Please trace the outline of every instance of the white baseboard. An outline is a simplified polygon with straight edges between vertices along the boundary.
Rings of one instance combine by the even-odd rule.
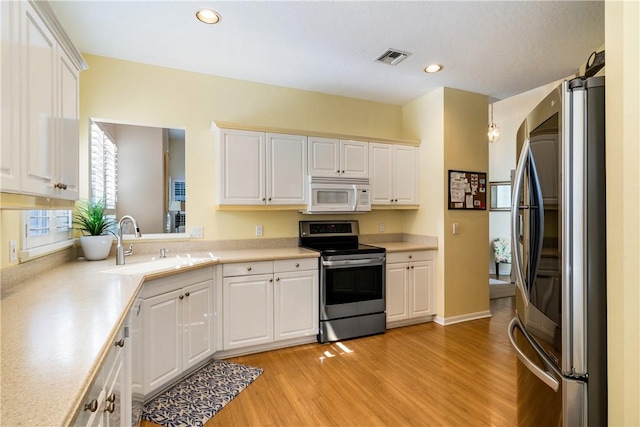
[[[461,315],[444,318],[440,316],[436,316],[433,321],[443,326],[446,326],[458,323],[492,317],[491,311],[487,310],[480,312],[472,313]]]

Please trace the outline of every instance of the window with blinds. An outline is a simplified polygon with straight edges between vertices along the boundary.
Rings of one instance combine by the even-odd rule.
[[[92,122],[91,127],[91,199],[94,203],[100,201],[104,202],[108,214],[115,217],[115,212],[117,200],[117,146],[115,136],[102,124]]]
[[[25,212],[23,222],[25,231],[23,249],[31,249],[53,244],[72,239],[72,210],[29,210]]]

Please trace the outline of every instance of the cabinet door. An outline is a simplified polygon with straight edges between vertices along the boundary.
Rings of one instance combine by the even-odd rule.
[[[392,199],[392,193],[394,182],[392,171],[392,150],[393,146],[389,144],[373,143],[369,143],[369,164],[371,191],[371,204],[390,204]]]
[[[77,200],[79,191],[79,102],[78,91],[79,85],[78,74],[71,62],[61,49],[59,49],[60,55],[58,62],[59,98],[59,106],[58,133],[59,143],[56,149],[57,161],[56,181],[64,186],[57,189],[57,197],[70,200]]]
[[[344,140],[340,140],[341,162],[341,168],[340,172],[342,177],[357,178],[369,178],[368,142]]]
[[[20,35],[18,24],[20,17],[20,8],[23,2],[0,1],[0,40],[2,44],[0,50],[0,95],[1,108],[0,123],[0,191],[15,192],[20,190],[20,153],[21,145],[19,140],[20,136],[20,73],[19,47]]]
[[[394,263],[392,264],[387,264],[386,272],[386,318],[388,323],[395,321],[407,319],[409,315],[408,307],[409,291],[408,287],[409,271],[408,263]]]
[[[143,325],[143,364],[144,368],[143,379],[144,396],[148,394],[182,373],[183,348],[182,341],[182,303],[179,297],[183,295],[183,290],[177,290],[154,297],[145,299],[142,306]]]
[[[221,129],[220,134],[220,183],[219,192],[220,204],[235,205],[249,205],[262,204],[266,203],[265,188],[265,133],[259,132]]]
[[[103,423],[103,403],[106,395],[104,385],[105,375],[102,369],[98,374],[94,381],[94,383],[88,393],[83,399],[80,407],[78,408],[74,426],[101,426]]]
[[[274,290],[275,341],[314,335],[318,335],[319,307],[318,270],[307,270],[275,274]]]
[[[212,280],[185,287],[182,294],[184,328],[183,343],[183,370],[186,370],[211,355],[214,351],[213,317],[214,313],[213,302],[213,283]]]
[[[396,204],[418,204],[417,196],[418,178],[418,169],[417,165],[418,153],[418,148],[410,146],[394,145],[393,171],[394,179],[393,197]]]
[[[223,278],[224,332],[224,350],[273,342],[273,274],[264,275],[229,277]]]
[[[316,177],[335,177],[339,176],[340,168],[340,141],[336,139],[313,137],[308,137],[308,152],[309,162],[308,167],[309,175]]]
[[[122,399],[127,394],[123,391],[125,386],[124,379],[124,366],[123,351],[118,350],[110,372],[109,371],[105,386],[105,396],[103,405],[104,421],[103,425],[110,427],[115,427],[124,425],[123,420],[125,415],[124,411],[131,408]]]
[[[410,292],[410,298],[409,317],[415,317],[429,315],[433,315],[433,300],[432,296],[433,282],[433,260],[417,262],[410,264],[410,278],[409,282],[411,287]]]
[[[283,134],[273,134],[267,133],[266,138],[267,155],[266,178],[267,188],[266,192],[268,204],[303,205],[307,203],[307,182],[306,178],[307,172],[307,137],[303,136]]]
[[[55,72],[57,61],[57,53],[55,40],[42,20],[28,3],[24,1],[22,44],[23,48],[22,63],[23,68],[22,95],[23,116],[24,120],[22,134],[23,145],[21,171],[22,177],[22,190],[28,194],[49,195],[55,195],[53,184],[54,179],[56,118],[55,92],[56,82]]]

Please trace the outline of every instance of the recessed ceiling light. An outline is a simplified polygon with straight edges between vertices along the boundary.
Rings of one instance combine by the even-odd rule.
[[[425,68],[424,71],[427,73],[435,73],[441,70],[442,68],[442,66],[437,64],[432,64]]]
[[[213,10],[209,9],[199,9],[196,13],[197,19],[202,22],[208,24],[215,24],[219,22],[221,18],[219,14]]]

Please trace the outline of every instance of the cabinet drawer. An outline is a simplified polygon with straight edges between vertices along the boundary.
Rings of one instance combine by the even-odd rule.
[[[408,251],[406,252],[395,252],[386,254],[386,261],[388,264],[392,263],[396,263],[414,261],[422,261],[434,259],[431,251]]]
[[[318,258],[301,258],[297,259],[278,260],[274,261],[274,273],[297,271],[302,270],[318,270],[319,266]]]
[[[273,273],[273,261],[260,261],[258,262],[246,262],[223,264],[223,277],[241,276],[261,274],[269,274]]]
[[[177,272],[166,277],[145,281],[144,285],[139,297],[145,299],[160,295],[169,292],[194,284],[213,279],[213,267],[210,266],[186,272],[179,273]]]

